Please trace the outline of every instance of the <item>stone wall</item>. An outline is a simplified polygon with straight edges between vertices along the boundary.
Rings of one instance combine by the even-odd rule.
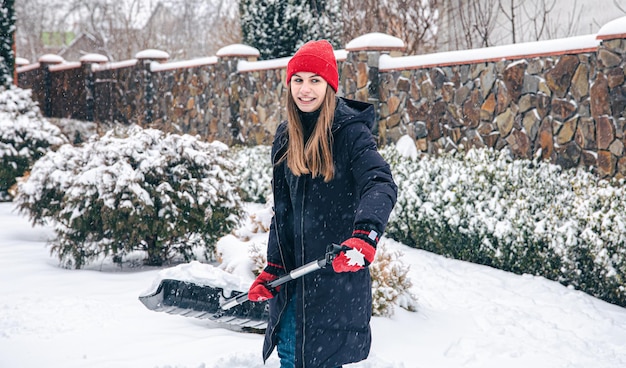
[[[420,150],[432,154],[461,147],[490,147],[510,150],[519,158],[542,157],[565,167],[588,166],[602,177],[626,177],[625,143],[626,115],[626,18],[620,18],[605,31],[583,37],[491,48],[455,53],[402,56],[404,42],[394,37],[376,33],[362,36],[348,43],[344,50],[336,51],[340,73],[339,95],[373,103],[378,110],[379,122],[376,132],[381,146],[393,142],[403,135],[411,136]],[[54,68],[41,60],[37,68],[31,65],[18,68],[18,85],[33,89],[33,96],[39,103],[64,107],[46,110],[50,116],[61,117],[85,116],[87,120],[135,123],[174,132],[197,134],[209,140],[220,140],[228,144],[270,144],[277,125],[285,118],[285,69],[289,58],[257,62],[258,50],[244,45],[231,45],[220,50],[215,57],[183,62],[166,62],[167,53],[149,49],[124,62],[110,63],[92,56],[81,60],[81,67],[64,68],[66,77],[56,77]],[[481,57],[457,57],[480,51]],[[64,96],[80,103],[62,103]],[[77,76],[70,77],[72,69]]]
[[[386,142],[393,142],[402,135],[407,134],[414,138],[419,149],[429,153],[466,147],[489,147],[500,150],[506,147],[517,157],[524,158],[541,157],[564,167],[589,166],[602,177],[624,177],[626,173],[626,159],[624,155],[626,114],[625,107],[626,87],[624,86],[626,43],[624,39],[603,39],[599,46],[560,54],[524,55],[496,61],[480,61],[458,65],[432,66],[381,71],[380,124],[381,138]]]
[[[605,175],[622,177],[626,176],[626,160],[624,148],[626,141],[626,136],[624,132],[626,128],[626,87],[625,83],[626,67],[626,37],[615,39],[608,37],[603,37],[603,41],[599,48],[597,65],[590,90],[590,99],[591,121],[595,122],[596,128],[596,137],[591,134],[584,135],[584,143],[592,149],[597,149],[597,165],[601,174]]]
[[[228,78],[228,73],[223,73],[218,77],[218,72],[215,64],[208,64],[201,66],[197,66],[172,70],[165,70],[152,73],[151,77],[153,89],[153,102],[150,107],[150,115],[147,119],[149,125],[166,131],[179,131],[202,136],[212,141],[218,137],[217,132],[222,129],[220,115],[223,110],[227,116],[229,104],[228,100],[224,101],[223,96],[211,92],[216,80],[220,78]],[[230,121],[227,117],[226,122]]]

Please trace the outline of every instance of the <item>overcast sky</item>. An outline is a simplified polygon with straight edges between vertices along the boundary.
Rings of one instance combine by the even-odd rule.
[[[596,33],[603,25],[612,20],[626,15],[616,7],[613,0],[557,0],[554,11],[560,14],[559,22],[568,22],[574,3],[583,10],[581,16],[579,24],[575,33],[577,35],[592,34]],[[621,7],[626,9],[626,1],[618,0],[625,4]]]

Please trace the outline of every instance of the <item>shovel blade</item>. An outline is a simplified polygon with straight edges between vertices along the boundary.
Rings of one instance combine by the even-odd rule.
[[[149,310],[190,317],[210,320],[220,325],[226,325],[230,328],[244,332],[264,333],[269,317],[269,307],[268,302],[243,303],[226,310],[220,308],[220,303],[224,301],[223,289],[215,287],[200,285],[189,282],[171,279],[164,279],[160,283],[156,291],[148,295],[143,295],[138,298]]]

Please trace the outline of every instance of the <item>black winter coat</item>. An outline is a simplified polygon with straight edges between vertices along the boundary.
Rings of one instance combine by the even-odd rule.
[[[287,122],[279,124],[272,148],[273,172],[274,212],[268,242],[268,262],[284,266],[286,272],[324,256],[328,244],[339,243],[351,237],[353,229],[372,229],[382,235],[396,200],[397,190],[389,166],[379,154],[371,130],[375,121],[375,112],[372,104],[338,98],[332,130],[335,177],[326,184],[321,177],[313,178],[309,175],[295,176],[286,165],[286,160],[275,164],[287,146]],[[290,294],[296,292],[296,368],[328,368],[362,360],[368,357],[371,343],[370,323],[372,302],[370,273],[368,267],[358,272],[335,273],[330,266],[300,278],[281,288],[277,296],[270,300],[270,316],[263,349],[264,361],[268,358],[276,345],[276,327]]]

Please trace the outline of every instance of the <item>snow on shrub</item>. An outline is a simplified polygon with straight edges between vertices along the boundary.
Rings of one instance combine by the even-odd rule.
[[[62,134],[60,130],[42,117],[37,106],[31,99],[31,91],[13,87],[6,89],[0,86],[0,201],[10,200],[9,189],[16,184],[17,178],[23,176],[33,164],[37,160],[48,152],[67,142],[67,138]]]
[[[0,87],[0,111],[13,116],[24,115],[30,118],[41,118],[40,110],[36,102],[31,99],[32,91],[28,89],[22,89],[18,87],[12,86],[10,88]]]
[[[371,277],[372,281],[372,294],[373,298],[372,307],[372,314],[375,316],[384,316],[389,317],[393,315],[394,311],[394,305],[398,305],[403,308],[410,311],[416,311],[417,299],[409,290],[413,285],[408,276],[409,268],[402,260],[402,252],[398,251],[392,251],[387,248],[384,241],[378,244],[375,260],[370,266]]]
[[[186,261],[195,258],[194,249],[199,247],[210,260],[214,257],[214,243],[237,225],[243,212],[241,201],[236,189],[237,179],[233,174],[233,162],[228,157],[228,148],[219,142],[207,143],[189,135],[167,135],[161,131],[133,126],[128,128],[108,131],[102,138],[96,136],[79,148],[65,144],[56,152],[50,152],[35,164],[27,181],[20,184],[17,205],[35,223],[53,222],[57,236],[50,249],[65,265],[79,268],[98,257],[109,256],[119,263],[131,252],[142,251],[145,264],[159,265],[181,255]]]
[[[623,185],[601,180],[585,170],[563,170],[558,166],[547,163],[528,160],[512,160],[508,152],[485,149],[473,149],[467,152],[443,153],[437,156],[424,156],[414,159],[403,157],[395,147],[389,147],[382,152],[391,165],[399,190],[398,202],[391,216],[387,230],[387,235],[402,243],[454,258],[492,266],[512,272],[540,275],[574,287],[613,303],[626,306],[626,193]]]
[[[271,147],[266,145],[260,145],[252,147],[236,147],[231,150],[235,164],[235,175],[239,178],[238,185],[241,191],[241,196],[244,201],[260,203],[264,203],[270,200],[272,195],[271,181],[272,179],[272,169],[270,156],[271,154]]]
[[[65,136],[68,137],[68,140],[75,145],[79,145],[88,140],[91,136],[100,134],[98,132],[105,132],[110,129],[114,128],[113,124],[102,122],[85,121],[67,118],[59,118],[49,117],[48,121],[58,127]]]

